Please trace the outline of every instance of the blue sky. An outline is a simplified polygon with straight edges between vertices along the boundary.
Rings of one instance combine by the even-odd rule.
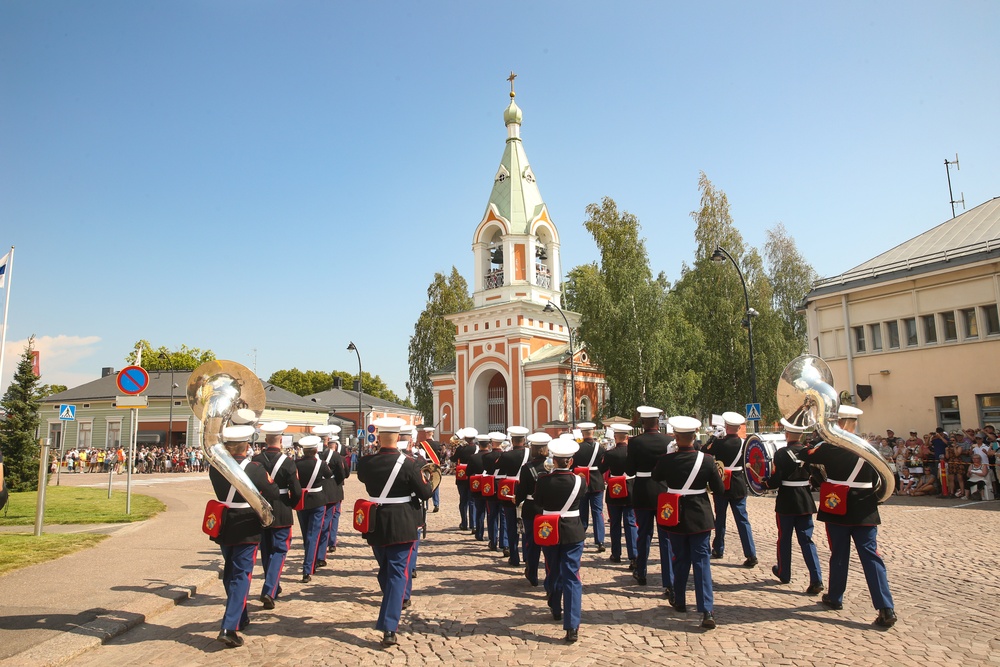
[[[821,276],[838,274],[951,217],[944,160],[961,157],[951,182],[970,208],[1000,194],[998,2],[679,3],[537,2],[34,2],[0,2],[0,254],[15,245],[4,387],[29,334],[38,336],[44,382],[74,385],[96,378],[103,366],[121,367],[135,340],[200,347],[256,368],[263,378],[281,368],[356,370],[348,340],[358,344],[366,370],[381,375],[399,395],[406,394],[407,344],[433,274],[455,265],[472,283],[471,236],[484,211],[504,145],[509,71],[514,70],[524,146],[559,234],[566,268],[596,259],[596,247],[582,226],[586,205],[608,196],[641,220],[653,268],[677,279],[682,261],[693,262],[693,220],[700,170],[728,195],[735,223],[749,243],[762,247],[766,230],[781,221]]]

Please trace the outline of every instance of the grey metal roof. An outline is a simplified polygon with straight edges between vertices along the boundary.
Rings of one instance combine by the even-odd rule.
[[[305,396],[305,399],[332,409],[350,411],[358,406],[358,393],[353,391],[335,388]],[[362,408],[373,408],[384,411],[406,414],[421,414],[418,410],[361,392]]]
[[[913,238],[837,276],[821,279],[815,283],[809,297],[838,291],[848,286],[852,287],[886,281],[936,270],[945,265],[955,266],[1000,257],[1000,197],[988,201]]]

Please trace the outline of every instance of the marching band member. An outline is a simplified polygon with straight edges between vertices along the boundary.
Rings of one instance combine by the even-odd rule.
[[[496,482],[500,473],[499,460],[502,454],[502,448],[506,437],[505,433],[495,431],[489,433],[490,450],[483,455],[484,476],[491,478],[493,483],[485,485],[480,489],[486,511],[488,540],[488,547],[491,551],[502,550],[505,558],[509,558],[510,554],[507,544],[507,537],[505,525],[497,496]]]
[[[751,527],[746,509],[747,488],[744,476],[736,473],[742,472],[743,441],[738,434],[739,429],[747,420],[741,415],[734,412],[724,412],[722,416],[725,422],[726,436],[705,446],[705,452],[711,454],[724,464],[727,473],[728,483],[724,482],[724,493],[715,496],[715,535],[712,545],[712,558],[720,560],[724,556],[727,513],[727,508],[731,508],[741,542],[745,559],[743,567],[754,568],[758,563]]]
[[[622,534],[624,526],[626,552],[630,569],[635,569],[636,549],[636,526],[631,497],[635,481],[626,474],[627,460],[628,434],[632,428],[626,424],[613,424],[608,428],[613,433],[615,447],[605,453],[599,467],[600,471],[608,474],[606,503],[610,517],[611,562],[620,563],[622,551]]]
[[[538,568],[541,552],[540,546],[535,542],[532,529],[534,518],[539,512],[534,500],[534,491],[538,478],[547,472],[546,463],[549,453],[548,446],[551,440],[549,435],[543,432],[528,435],[526,439],[530,449],[529,463],[521,468],[518,484],[515,493],[515,504],[521,506],[521,515],[523,528],[523,548],[525,565],[524,576],[532,586],[538,586]],[[548,580],[546,580],[546,590],[548,593]]]
[[[483,459],[488,450],[477,444],[474,453],[467,456],[467,474],[470,481],[469,490],[471,503],[474,511],[470,517],[471,524],[471,533],[477,541],[485,541],[484,532],[486,525],[486,503],[482,495],[481,484],[481,479],[485,471],[485,467]],[[475,432],[475,429],[467,429],[466,434],[468,441],[471,432]],[[478,434],[472,439],[477,440],[480,436]]]
[[[810,485],[810,471],[799,456],[806,446],[798,441],[807,429],[793,424],[782,418],[781,423],[784,427],[787,445],[777,450],[772,461],[773,473],[762,482],[766,488],[777,489],[775,509],[778,526],[777,565],[772,567],[772,572],[782,584],[788,584],[791,578],[791,567],[792,535],[794,531],[810,576],[810,584],[805,593],[815,596],[823,591],[822,575],[816,547],[812,538],[814,527],[812,515],[817,512]]]
[[[316,455],[321,440],[316,434],[301,437],[298,443],[302,450],[302,456],[295,462],[300,483],[304,481],[302,492],[304,497],[301,501],[302,509],[297,511],[297,515],[304,543],[304,555],[302,583],[309,583],[315,568],[319,546],[319,540],[326,508],[326,495],[324,485],[325,480],[332,478],[334,474],[326,463]]]
[[[674,595],[671,604],[677,612],[687,612],[685,599],[687,578],[693,566],[697,610],[703,614],[702,627],[708,629],[716,628],[711,572],[709,541],[713,524],[711,503],[707,496],[706,487],[710,487],[717,500],[724,490],[723,482],[712,456],[695,450],[693,446],[696,432],[701,425],[700,421],[692,417],[676,416],[669,419],[675,435],[677,450],[660,458],[652,473],[652,478],[666,485],[666,495],[673,497],[673,504],[669,506],[666,529],[672,547]]]
[[[272,506],[274,520],[271,525],[263,529],[260,545],[261,561],[264,573],[264,582],[259,598],[265,609],[273,609],[280,590],[280,578],[292,539],[293,509],[302,495],[302,489],[299,481],[295,462],[282,452],[282,436],[287,427],[285,422],[276,421],[260,424],[260,430],[265,436],[265,450],[252,460],[266,470],[278,488],[280,497]]]
[[[563,620],[563,627],[566,631],[565,642],[576,642],[581,621],[582,583],[580,576],[580,563],[583,551],[585,534],[579,515],[585,499],[586,489],[581,477],[573,472],[572,467],[579,445],[571,438],[558,438],[548,444],[553,460],[554,468],[552,472],[538,478],[534,491],[535,506],[541,514],[533,521],[533,532],[536,540],[543,540],[542,550],[545,555],[548,584],[548,604],[555,620]]]
[[[258,516],[234,486],[214,466],[210,469],[209,476],[217,499],[227,506],[218,537],[213,538],[220,546],[224,560],[223,583],[227,600],[218,640],[230,648],[242,646],[244,642],[238,633],[250,623],[246,603],[262,530]],[[278,487],[272,482],[264,468],[251,462],[247,456],[249,441],[255,430],[253,425],[225,426],[222,435],[225,448],[241,467],[256,488],[272,507],[278,504],[279,494]]]
[[[332,425],[313,426],[312,433],[320,437],[320,444],[316,455],[332,470],[333,475],[325,480],[323,485],[326,502],[318,545],[316,567],[325,567],[327,563],[327,553],[331,546],[335,549],[341,511],[341,505],[344,498],[344,481],[349,473],[339,452],[339,444],[332,439],[341,430],[339,426]]]
[[[439,462],[443,460],[443,449],[441,443],[433,439],[435,426],[421,424],[417,426],[417,442],[424,446],[430,447],[435,453]],[[440,484],[434,490],[432,500],[434,513],[439,512],[440,500]]]
[[[594,538],[598,553],[604,552],[606,548],[604,544],[605,533],[603,500],[605,485],[604,479],[599,470],[600,465],[603,459],[604,451],[594,437],[594,431],[596,424],[592,422],[582,422],[577,425],[581,432],[582,438],[580,448],[575,457],[575,464],[579,472],[585,467],[589,468],[590,481],[587,491],[586,504],[582,513],[581,518],[585,533],[589,524],[589,520],[592,514],[594,524]]]
[[[456,466],[455,480],[459,498],[460,523],[459,530],[468,530],[476,525],[476,516],[475,509],[470,492],[470,481],[467,469],[470,457],[478,451],[474,441],[478,433],[474,428],[463,428],[456,432],[456,436],[464,440],[463,444],[457,446],[450,459]]]
[[[892,595],[889,589],[885,564],[878,550],[877,539],[877,528],[880,523],[877,496],[874,490],[878,475],[874,468],[847,448],[823,442],[803,452],[801,458],[808,463],[825,465],[827,479],[820,490],[818,520],[826,522],[827,534],[831,553],[829,568],[829,591],[822,596],[822,604],[836,611],[843,608],[843,595],[846,589],[852,541],[860,559],[873,605],[879,612],[874,624],[887,628],[891,627],[897,622]],[[851,406],[840,406],[839,427],[853,433],[861,411]]]
[[[403,600],[402,609],[409,608],[412,592],[412,581],[417,575],[417,567],[421,537],[426,537],[426,505],[422,502],[410,504],[414,508],[418,531],[409,562],[409,571]],[[404,454],[420,468],[427,462],[425,453],[419,449],[414,440],[416,429],[410,425],[405,425],[400,428],[396,449]]]
[[[643,433],[630,439],[626,452],[626,474],[635,477],[632,498],[637,527],[635,567],[632,575],[639,585],[645,586],[647,582],[647,564],[652,540],[658,494],[662,490],[657,482],[651,479],[652,471],[660,457],[667,453],[671,440],[659,431],[659,416],[663,410],[647,406],[640,406],[637,410],[642,421]],[[660,556],[661,578],[665,596],[670,599],[673,593],[670,546],[668,540],[661,540],[659,546]]]
[[[520,559],[518,543],[518,532],[516,500],[516,487],[519,482],[521,470],[528,462],[530,452],[525,446],[525,439],[529,431],[526,427],[512,426],[507,429],[511,442],[511,450],[503,453],[500,457],[498,463],[500,477],[497,478],[498,499],[503,516],[506,530],[506,542],[508,550],[508,564],[514,567],[520,567]],[[514,489],[514,495],[506,494],[501,496],[501,489],[510,488]]]
[[[397,439],[404,420],[396,418],[382,418],[374,421],[378,434],[378,453],[361,458],[358,465],[358,478],[365,486],[370,501],[378,506],[373,519],[374,523],[364,535],[371,547],[379,566],[378,581],[383,596],[375,629],[383,631],[381,644],[387,647],[397,644],[396,636],[409,572],[409,562],[418,534],[416,506],[420,501],[429,499],[434,491],[431,484],[424,479],[418,464],[397,450]]]

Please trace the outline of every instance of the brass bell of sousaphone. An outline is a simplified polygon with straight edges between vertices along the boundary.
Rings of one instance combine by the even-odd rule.
[[[820,358],[813,355],[802,355],[793,360],[786,366],[779,379],[776,393],[779,410],[784,418],[793,424],[807,427],[814,426],[826,442],[849,450],[867,462],[875,469],[881,483],[876,493],[878,501],[883,502],[893,494],[895,486],[892,470],[874,446],[858,436],[838,427],[839,396],[833,385],[833,374],[828,364]]]
[[[187,399],[194,414],[202,422],[202,448],[206,460],[229,481],[257,514],[263,526],[269,526],[273,520],[272,507],[256,488],[243,470],[222,444],[222,433],[224,428],[229,425],[231,416],[239,409],[251,409],[258,418],[263,411],[266,401],[263,385],[251,370],[233,361],[214,360],[203,364],[192,372],[186,388]]]

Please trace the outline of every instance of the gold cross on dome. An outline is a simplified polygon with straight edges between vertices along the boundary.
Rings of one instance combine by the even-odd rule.
[[[511,85],[511,90],[510,94],[513,98],[515,94],[514,89],[514,80],[517,76],[512,70],[510,75],[507,79]]]

